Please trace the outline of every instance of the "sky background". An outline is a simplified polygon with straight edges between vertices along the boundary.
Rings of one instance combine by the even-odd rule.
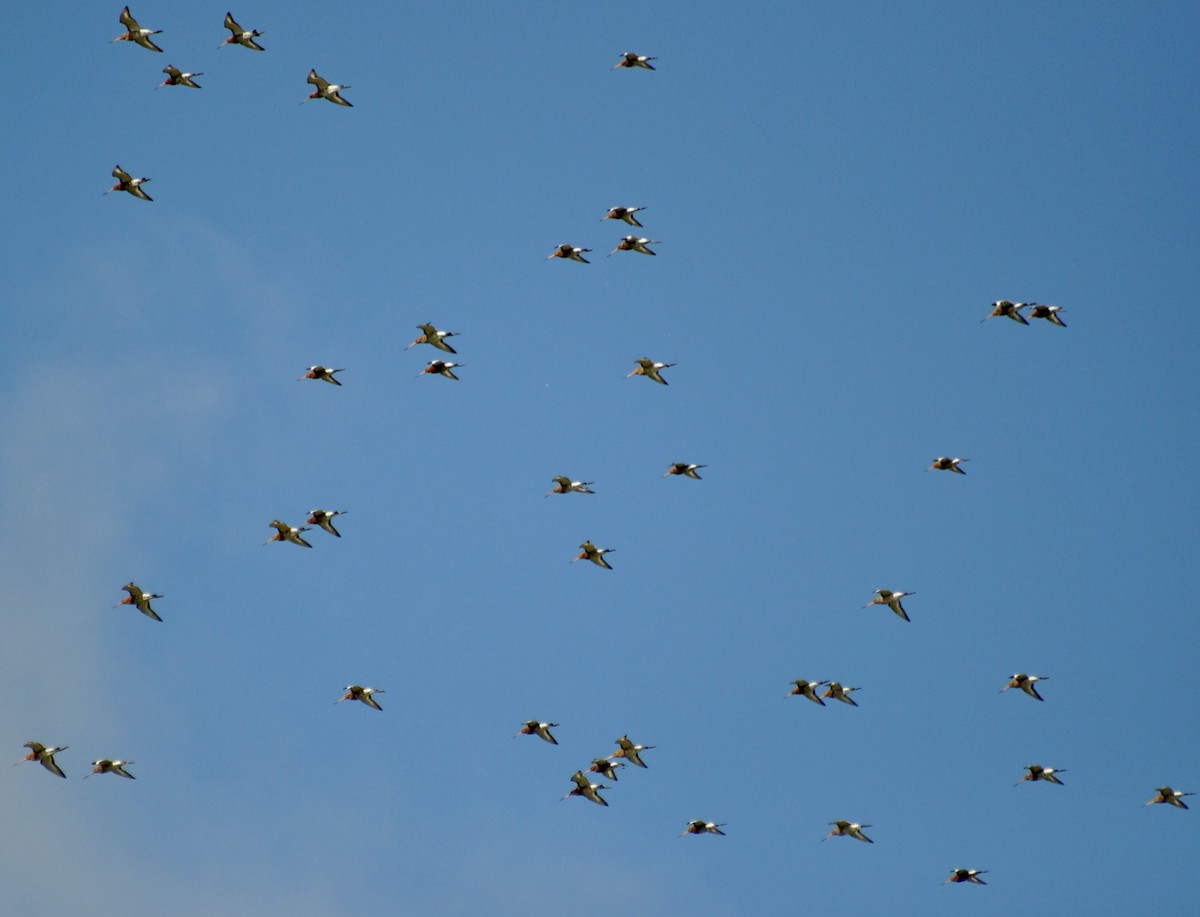
[[[14,762],[28,739],[63,746],[64,782],[29,764],[0,773],[0,888],[11,913],[58,914],[102,906],[128,915],[523,914],[1186,914],[1196,907],[1200,812],[1141,806],[1161,784],[1200,791],[1194,579],[1197,538],[1198,77],[1194,3],[453,3],[356,4],[350,13],[299,0],[232,8],[268,50],[222,47],[225,5],[139,2],[132,9],[166,53],[117,42],[119,3],[63,2],[9,49],[2,146],[10,186],[0,287],[0,491],[7,519],[0,558],[0,734]],[[570,775],[626,735],[654,748],[607,793],[609,809],[569,798]],[[461,382],[416,375],[437,352],[405,348],[425,321],[457,332]],[[265,542],[275,517],[300,525],[311,507],[345,510],[339,540],[314,530],[311,550]],[[983,319],[997,298],[1061,304],[1068,328]],[[608,252],[630,228],[599,219],[615,204],[638,206],[658,257]],[[798,677],[859,685],[858,708],[783,697]],[[128,580],[160,594],[161,625],[116,602]],[[105,191],[114,163],[150,181],[151,204]],[[299,104],[314,66],[355,105]],[[911,624],[865,603],[877,587],[908,590]],[[137,780],[80,779],[98,757],[132,759]],[[334,702],[349,682],[381,687],[384,712]],[[639,356],[672,363],[668,388],[625,376]],[[1002,686],[1014,671],[1048,675],[1041,704]],[[611,572],[571,562],[584,538],[614,549]],[[874,845],[821,837],[840,818],[870,824]],[[155,87],[166,64],[204,73],[201,90]],[[1014,784],[1032,762],[1066,769],[1065,786]],[[530,717],[559,723],[557,747],[513,733]],[[593,482],[596,494],[543,497],[558,473]],[[989,869],[987,888],[939,885],[955,866]],[[345,368],[342,388],[296,379],[314,362]],[[691,818],[727,822],[727,837],[676,837]],[[657,56],[657,72],[610,70],[624,50]],[[590,266],[545,258],[561,241],[594,249]],[[923,472],[936,455],[969,456],[966,476]],[[703,481],[660,477],[673,461],[707,463]]]

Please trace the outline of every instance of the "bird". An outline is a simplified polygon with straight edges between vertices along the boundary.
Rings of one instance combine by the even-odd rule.
[[[313,379],[327,382],[337,386],[343,385],[333,375],[344,371],[344,369],[334,369],[319,365],[314,365],[309,367],[307,372],[296,381],[302,381],[306,379]]]
[[[555,745],[559,744],[550,732],[550,728],[555,728],[560,724],[532,720],[524,723],[521,729],[514,737],[522,735],[536,735],[540,738],[549,743]]]
[[[999,693],[1003,693],[1011,688],[1018,688],[1022,690],[1027,694],[1039,701],[1044,700],[1037,691],[1035,687],[1035,683],[1042,680],[1048,680],[1047,676],[1028,675],[1024,673],[1014,673],[1010,681]]]
[[[127,31],[110,42],[127,41],[133,42],[149,50],[161,53],[163,49],[157,46],[149,37],[155,34],[160,34],[163,30],[152,30],[141,27],[131,14],[128,4],[122,11],[119,17],[120,23],[125,26]]]
[[[650,244],[661,244],[661,240],[652,240],[648,238],[634,236],[630,235],[622,238],[615,248],[609,253],[609,257],[619,251],[635,251],[647,255],[653,256],[657,254],[646,246]]]
[[[1030,323],[1019,313],[1030,304],[1024,303],[1016,303],[1006,300],[998,300],[992,304],[993,311],[986,316],[983,321],[995,316],[1005,316],[1026,326]]]
[[[609,570],[613,569],[604,557],[605,554],[612,553],[616,549],[606,548],[598,548],[588,540],[580,545],[582,552],[571,562],[573,563],[579,560],[587,560]]]
[[[635,744],[625,735],[616,740],[619,747],[610,757],[610,759],[621,758],[639,767],[647,768],[647,765],[640,759],[640,752],[646,750],[655,748],[655,746],[645,746]]]
[[[663,476],[669,476],[673,475],[684,476],[698,480],[702,479],[697,473],[697,469],[708,467],[706,465],[682,463],[675,462],[671,465]]]
[[[111,173],[113,177],[117,178],[118,182],[105,192],[105,194],[117,191],[125,191],[138,198],[147,201],[153,200],[140,186],[152,179],[144,177],[134,178],[117,164]]]
[[[1148,802],[1143,805],[1146,806],[1165,803],[1186,810],[1189,808],[1182,800],[1182,796],[1197,795],[1193,792],[1187,792],[1175,790],[1168,786],[1158,788],[1156,796]]]
[[[553,494],[564,494],[574,492],[589,494],[595,494],[589,488],[595,482],[574,481],[565,476],[556,476],[550,480],[556,482],[556,487],[545,495],[547,497]]]
[[[121,588],[129,594],[113,607],[119,607],[123,605],[133,605],[145,615],[156,621],[162,622],[161,618],[150,605],[151,600],[165,597],[160,594],[150,594],[146,593],[133,583],[129,582]]]
[[[702,820],[693,820],[689,822],[680,836],[689,835],[687,834],[696,835],[707,833],[724,836],[726,833],[720,830],[726,823],[720,823],[706,822]]]
[[[15,764],[23,763],[27,761],[39,761],[45,769],[60,777],[65,778],[65,774],[55,761],[54,756],[58,753],[67,749],[67,746],[57,747],[47,747],[35,741],[24,742],[24,747],[29,748],[31,752]]]
[[[1058,313],[1065,310],[1059,306],[1033,303],[1029,318],[1035,318],[1046,319],[1051,323],[1059,326],[1065,328],[1067,327],[1060,317]]]
[[[306,521],[306,526],[317,525],[329,533],[340,538],[340,534],[332,523],[333,518],[346,514],[346,511],[328,511],[321,509],[315,509],[310,511],[309,517]]]
[[[450,379],[457,381],[459,378],[452,372],[452,368],[461,367],[465,364],[451,362],[447,362],[440,360],[434,360],[429,363],[427,367],[420,372],[418,376],[429,373],[438,374]]]
[[[623,768],[626,766],[621,762],[615,762],[606,758],[594,758],[589,768],[589,772],[599,773],[606,778],[616,782],[617,780],[617,768]]]
[[[198,73],[182,72],[170,64],[161,71],[167,75],[167,78],[155,88],[157,89],[166,86],[175,86],[180,85],[198,89],[203,88],[192,79],[203,74],[202,72]]]
[[[311,69],[306,81],[317,88],[299,104],[315,99],[323,98],[333,103],[346,107],[353,107],[351,103],[340,96],[340,90],[352,88],[348,85],[331,83],[319,76],[316,71]]]
[[[861,830],[872,825],[864,824],[853,823],[843,820],[837,820],[828,824],[834,825],[834,829],[821,840],[823,841],[835,836],[848,836],[867,843],[874,843]]]
[[[661,370],[677,365],[673,363],[662,363],[653,361],[644,357],[635,361],[638,365],[624,378],[629,378],[638,375],[643,375],[660,384],[667,385],[666,380],[662,378],[660,374]]]
[[[105,759],[101,759],[93,762],[93,769],[84,779],[96,774],[111,773],[130,779],[137,779],[125,770],[125,766],[136,763],[132,761],[126,761]]]
[[[649,62],[658,58],[638,54],[635,52],[625,52],[622,56],[621,60],[611,69],[626,68],[641,68],[651,70],[656,70]]]
[[[638,221],[634,214],[647,208],[640,207],[631,207],[618,206],[610,208],[603,220],[614,219],[621,220],[634,227],[642,228],[643,224]]]
[[[568,243],[562,243],[548,256],[546,260],[557,258],[569,259],[590,265],[590,262],[581,255],[591,251],[591,249],[574,246]]]
[[[457,351],[446,342],[445,338],[458,335],[458,333],[438,329],[430,323],[424,323],[417,326],[423,333],[404,349],[409,349],[420,344],[428,344],[438,349],[455,355]]]
[[[925,470],[947,470],[961,475],[965,475],[965,471],[960,467],[960,463],[970,460],[966,458],[950,457],[941,456],[934,459],[933,463]]]
[[[310,529],[306,526],[297,528],[277,519],[270,523],[278,532],[263,544],[269,544],[275,541],[288,541],[307,548],[313,547],[300,534]]]
[[[217,48],[236,43],[257,51],[266,50],[256,42],[256,38],[261,37],[262,33],[256,29],[248,32],[234,20],[231,13],[227,12],[224,21],[224,27],[233,33]]]
[[[335,705],[347,700],[357,700],[374,709],[380,711],[383,709],[375,699],[373,695],[387,692],[383,689],[379,689],[371,687],[365,687],[358,685],[347,685],[344,690],[347,692],[335,703]]]
[[[825,682],[828,686],[827,690],[820,697],[830,697],[853,706],[858,706],[856,702],[849,696],[850,692],[861,690],[857,687],[847,687],[836,681]]]
[[[798,695],[803,696],[822,706],[826,706],[823,700],[815,693],[815,688],[828,685],[828,681],[811,682],[803,679],[798,679],[792,682],[793,686],[793,690],[784,697],[789,697]]]
[[[561,798],[565,799],[571,796],[581,796],[599,805],[608,806],[608,802],[599,795],[598,790],[610,788],[603,785],[592,783],[589,778],[585,776],[581,770],[577,770],[570,779],[576,783],[576,788],[570,791]]]
[[[917,594],[913,592],[898,591],[894,592],[887,589],[875,589],[876,597],[862,607],[867,608],[873,605],[886,605],[905,621],[910,622],[911,620],[902,605],[901,598]]]
[[[1020,782],[1041,780],[1053,783],[1061,786],[1065,784],[1054,775],[1065,772],[1065,769],[1057,768],[1045,768],[1037,764],[1027,766],[1026,769],[1029,773],[1023,776],[1019,782],[1013,786],[1019,786]]]
[[[989,870],[955,868],[950,877],[945,880],[942,884],[967,882],[982,885],[988,884],[977,876],[984,874]]]

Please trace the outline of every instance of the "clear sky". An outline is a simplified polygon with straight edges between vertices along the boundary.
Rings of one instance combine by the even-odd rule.
[[[3,149],[9,188],[0,292],[0,487],[7,523],[0,553],[2,740],[14,762],[28,739],[62,746],[63,782],[34,765],[0,766],[0,886],[6,912],[58,915],[109,906],[125,915],[530,914],[1192,914],[1199,891],[1200,812],[1141,806],[1163,784],[1200,792],[1194,576],[1197,549],[1198,119],[1195,3],[370,3],[330,15],[330,4],[245,2],[231,10],[268,50],[222,47],[224,4],[139,2],[132,9],[166,53],[117,42],[119,5],[72,0],[27,21],[7,50]],[[571,774],[625,735],[646,746],[646,769],[625,768],[602,808],[566,794]],[[341,540],[314,530],[311,550],[265,542],[275,517],[299,525],[313,506],[341,510]],[[406,347],[424,321],[455,332],[461,382],[418,373],[437,352]],[[1058,304],[1069,328],[982,318],[999,298]],[[615,204],[638,206],[658,257],[608,252],[630,228],[600,218]],[[857,685],[858,708],[783,697],[798,677]],[[310,67],[347,88],[352,110],[305,98]],[[149,182],[153,204],[105,191],[116,163]],[[128,580],[157,593],[161,625],[117,603]],[[877,587],[908,590],[911,624],[867,602]],[[99,757],[131,759],[137,780],[81,779]],[[384,688],[382,713],[336,700],[349,682]],[[1001,686],[1016,671],[1046,675],[1043,704]],[[155,87],[166,64],[204,73],[201,90]],[[572,560],[584,538],[614,549],[611,572]],[[640,356],[671,363],[667,387],[626,375]],[[594,482],[595,494],[543,497],[557,474]],[[557,723],[558,747],[514,733],[530,717]],[[1016,783],[1031,763],[1067,769],[1063,785]],[[823,835],[841,818],[868,824],[873,845]],[[987,887],[940,885],[955,866],[989,869]],[[344,369],[341,387],[296,379],[314,362]],[[727,837],[677,837],[691,818],[727,823]],[[562,241],[593,249],[590,266],[545,258]],[[657,56],[656,71],[610,69],[625,50]],[[966,476],[924,470],[937,455],[967,456]],[[661,476],[673,461],[704,463],[703,481]]]

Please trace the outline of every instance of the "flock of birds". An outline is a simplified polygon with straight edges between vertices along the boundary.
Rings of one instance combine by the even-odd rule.
[[[592,773],[616,784],[619,770],[630,764],[646,770],[641,754],[656,746],[637,744],[622,734],[610,755],[592,758],[586,772],[578,768],[569,778],[574,785],[562,798],[581,797],[601,806],[610,805],[600,792],[612,787],[592,781]],[[287,542],[310,549],[313,545],[302,536],[315,526],[338,538],[342,537],[332,521],[346,512],[314,509],[299,528],[275,518],[269,525],[277,531],[266,543]],[[787,697],[801,696],[824,708],[826,698],[857,707],[851,693],[861,689],[833,680],[812,681],[798,677]],[[1024,313],[1066,329],[1059,306],[1000,299],[984,319],[1000,316],[1028,326]],[[153,52],[163,52],[152,38],[162,31],[141,26],[126,6],[118,17],[125,31],[112,42],[130,42]],[[30,751],[16,764],[35,761],[56,777],[67,777],[55,758],[68,746],[49,746],[30,740],[23,746]],[[425,322],[417,326],[421,333],[405,349],[424,344],[453,356],[458,353],[448,340],[458,334]],[[147,592],[131,581],[122,588],[128,595],[113,607],[130,605],[156,622],[163,621],[150,603],[164,595]],[[344,107],[353,107],[340,93],[349,86],[327,82],[313,68],[306,79],[315,89],[302,103],[320,98]],[[223,25],[231,34],[219,47],[235,44],[258,52],[266,50],[256,41],[264,34],[256,29],[246,30],[227,12]],[[880,588],[864,607],[885,606],[906,622],[912,622],[901,601],[917,593]],[[118,165],[111,174],[118,180],[106,193],[123,191],[144,201],[152,200],[142,186],[151,179],[133,176]],[[351,683],[337,702],[357,701],[377,711],[384,710],[376,698],[385,690]],[[863,831],[872,825],[839,819],[829,823],[833,828],[823,839],[846,836],[868,844],[875,843]],[[1015,687],[1039,702],[1044,701],[1036,686],[1048,676],[1015,672],[1000,693]],[[626,378],[641,375],[661,385],[668,385],[661,372],[675,365],[642,357]],[[135,762],[102,757],[92,762],[92,769],[86,776],[109,773],[131,780],[136,778],[126,769]],[[1018,783],[1042,781],[1062,786],[1060,776],[1066,769],[1030,764]],[[573,562],[583,560],[612,571],[606,556],[614,551],[585,540]],[[157,87],[178,86],[201,89],[195,79],[204,73],[182,71],[170,64],[162,70],[167,78]],[[550,495],[591,494],[593,483],[556,475]],[[651,245],[662,244],[647,237],[626,235],[608,255],[627,250],[654,257]],[[514,737],[533,735],[552,745],[559,745],[551,731],[558,723],[528,720]],[[1165,804],[1187,810],[1183,797],[1193,794],[1162,785],[1145,805]],[[603,219],[620,221],[634,228],[644,228],[637,216],[644,207],[619,206],[610,208]],[[546,257],[585,263],[591,249],[563,242]],[[723,824],[696,818],[687,823],[680,836],[707,834],[724,836]],[[313,364],[300,378],[342,386],[336,375],[345,370]],[[458,381],[453,370],[464,364],[434,358],[418,375],[432,374]],[[654,57],[628,52],[611,69],[652,69]],[[938,456],[927,469],[965,475],[962,457]],[[955,868],[945,883],[987,884],[979,877],[988,870]],[[699,480],[703,464],[672,462],[663,476],[679,476]]]

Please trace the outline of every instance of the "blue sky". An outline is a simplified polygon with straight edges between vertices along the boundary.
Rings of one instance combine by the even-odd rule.
[[[69,2],[10,51],[9,74],[26,89],[3,96],[10,192],[0,319],[0,488],[9,522],[1,556],[3,739],[15,762],[28,739],[63,746],[64,782],[29,764],[3,774],[0,879],[13,912],[62,913],[111,900],[127,915],[471,913],[792,914],[1190,913],[1197,896],[1198,813],[1142,805],[1162,783],[1200,791],[1195,652],[1196,451],[1197,77],[1193,4],[637,4],[372,3],[331,20],[323,4],[301,0],[232,9],[268,50],[222,49],[224,5],[135,3],[165,54],[117,42],[119,5]],[[609,809],[567,799],[570,775],[626,735],[654,748],[607,793]],[[275,517],[297,524],[316,506],[344,510],[340,541],[315,530],[312,551],[265,542]],[[425,320],[456,332],[461,382],[416,375],[437,353],[407,346]],[[998,298],[1061,304],[1068,329],[983,318]],[[608,252],[629,228],[599,219],[615,204],[638,205],[658,257]],[[857,684],[858,709],[783,698],[797,677]],[[162,625],[114,604],[129,579],[157,593]],[[103,192],[115,162],[149,182],[153,204]],[[877,586],[912,591],[910,624],[865,603]],[[355,107],[300,103],[315,66]],[[137,781],[80,779],[98,757],[133,759]],[[348,682],[383,687],[383,712],[334,702]],[[641,355],[674,364],[667,387],[624,377]],[[1014,671],[1047,674],[1042,703],[1001,687]],[[870,824],[874,845],[821,837],[839,817]],[[611,572],[570,561],[584,538],[614,549]],[[204,73],[202,90],[155,88],[166,64]],[[530,717],[558,723],[559,747],[512,734]],[[1063,787],[1015,783],[1033,762],[1066,769]],[[955,865],[988,869],[988,888],[939,885]],[[595,495],[543,496],[558,473],[594,482]],[[342,388],[296,379],[314,362],[344,368]],[[544,259],[560,241],[594,249],[590,266]],[[727,823],[727,837],[675,837],[693,817]],[[657,56],[656,72],[610,70],[624,50]],[[969,456],[966,477],[923,471],[936,455]],[[707,463],[702,481],[660,477],[673,461]]]

